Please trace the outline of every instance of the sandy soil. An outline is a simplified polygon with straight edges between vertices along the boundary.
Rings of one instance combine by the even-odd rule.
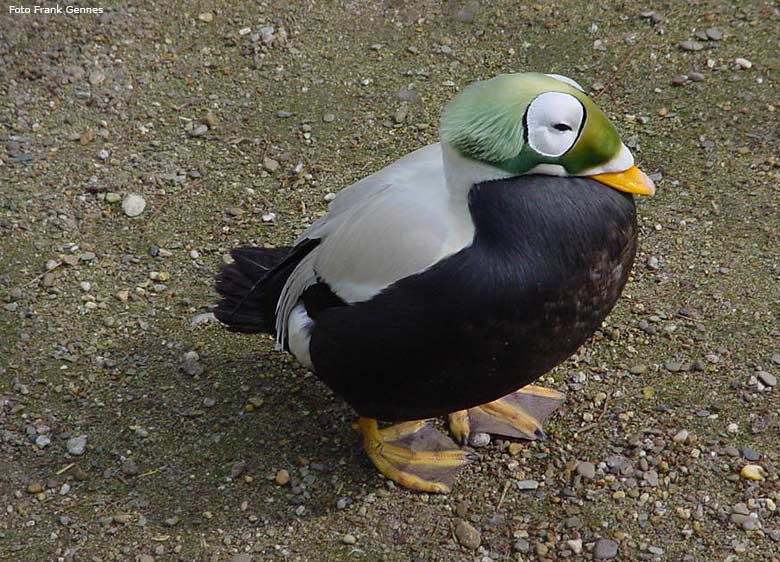
[[[780,26],[777,2],[509,2],[149,2],[102,3],[103,14],[0,14],[0,505],[0,561],[322,561],[556,560],[606,557],[616,545],[618,560],[780,561],[780,417],[780,294],[777,42]],[[460,87],[476,79],[521,69],[563,73],[602,93],[599,99],[646,171],[659,176],[657,197],[639,201],[642,249],[624,297],[595,338],[544,382],[569,394],[542,443],[493,442],[479,451],[483,459],[464,471],[451,495],[432,497],[395,488],[378,475],[360,450],[350,409],[288,357],[273,351],[270,339],[231,335],[205,317],[214,298],[212,276],[230,247],[285,244],[327,208],[327,196],[418,146],[435,141],[439,110]],[[135,218],[121,210],[128,193],[142,196],[146,208]],[[758,482],[739,475],[746,464],[760,465]],[[275,481],[282,468],[291,478],[284,486]]]

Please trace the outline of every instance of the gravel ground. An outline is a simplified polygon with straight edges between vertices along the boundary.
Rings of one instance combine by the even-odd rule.
[[[135,2],[108,3],[98,15],[0,15],[0,560],[29,561],[434,561],[577,560],[780,561],[780,385],[780,292],[777,51],[780,18],[777,2],[492,2],[481,4],[421,2]],[[230,248],[243,244],[283,245],[324,212],[333,192],[415,148],[435,140],[439,109],[461,87],[473,80],[520,69],[567,74],[600,94],[599,103],[613,118],[644,169],[658,178],[658,196],[639,201],[642,249],[624,297],[594,339],[544,381],[569,395],[548,429],[548,441],[529,444],[495,440],[479,449],[482,459],[465,470],[451,495],[434,497],[398,489],[381,479],[360,450],[349,409],[287,356],[273,352],[271,340],[230,335],[211,320],[212,275]]]

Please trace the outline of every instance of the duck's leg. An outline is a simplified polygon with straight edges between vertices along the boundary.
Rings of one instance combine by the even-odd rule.
[[[356,427],[362,435],[364,449],[376,467],[388,478],[406,487],[419,491],[445,493],[449,492],[455,477],[462,467],[475,457],[468,452],[460,450],[452,440],[435,429],[425,420],[402,423],[380,430],[375,419],[361,417]]]
[[[533,385],[528,385],[497,400],[468,409],[449,414],[450,431],[460,443],[467,443],[470,435],[479,432],[531,440],[541,439],[545,436],[542,428],[544,421],[564,401],[564,395],[557,391]]]

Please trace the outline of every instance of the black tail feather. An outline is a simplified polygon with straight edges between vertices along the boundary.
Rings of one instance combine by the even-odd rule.
[[[214,311],[215,316],[231,330],[244,333],[275,333],[275,311],[279,297],[288,277],[301,259],[305,256],[318,244],[320,240],[306,240],[294,247],[270,248],[248,247],[231,250],[234,263],[222,266],[216,280],[216,289],[222,297]]]

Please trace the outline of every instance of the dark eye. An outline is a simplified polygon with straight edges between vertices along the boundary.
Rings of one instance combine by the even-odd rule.
[[[571,131],[572,129],[570,126],[564,123],[558,123],[553,126],[556,130],[561,131]]]

